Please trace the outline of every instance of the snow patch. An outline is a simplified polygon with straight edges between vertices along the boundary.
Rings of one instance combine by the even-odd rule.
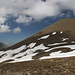
[[[49,52],[51,50],[59,48],[68,48],[75,49],[75,45],[64,45],[66,46],[62,46],[54,47],[43,52]]]
[[[64,32],[62,31],[59,33],[62,34]]]
[[[75,50],[70,52],[65,53],[61,53],[61,51],[54,52],[49,55],[51,56],[45,56],[38,59],[44,59],[57,58],[68,57],[75,56]]]
[[[56,33],[57,32],[53,32],[52,35],[55,35]]]
[[[32,54],[26,56],[22,56],[24,57],[17,59],[13,59],[15,60],[8,63],[11,63],[20,62],[27,61],[35,60],[31,58],[37,54],[39,53],[34,53]]]
[[[32,43],[27,46],[28,47],[33,48],[34,47],[36,43]]]
[[[22,50],[25,49],[26,45],[24,45],[16,49],[12,50],[3,51],[2,54],[0,54],[1,55],[5,54],[5,55],[1,57],[3,58],[0,58],[0,62],[3,62],[4,61],[13,59],[12,55],[16,53],[18,53]]]
[[[75,43],[75,41],[71,41],[71,43]]]
[[[38,38],[38,40],[42,39],[46,39],[51,35],[48,35],[44,36],[40,38]]]
[[[57,45],[66,44],[68,42],[64,42],[60,43],[48,44],[48,46],[52,46]]]
[[[69,38],[62,38],[62,42],[63,41],[69,40]]]
[[[27,49],[27,50],[21,53],[19,52],[22,51],[22,50],[27,48],[26,45],[24,45],[16,49],[12,50],[8,50],[4,52],[5,51],[1,51],[0,53],[2,53],[0,55],[6,54],[4,56],[3,55],[1,59],[0,57],[0,62],[2,62],[8,60],[12,60],[10,59],[15,60],[11,62],[17,62],[26,61],[30,60],[28,61],[33,60],[32,57],[33,56],[34,56],[38,53],[33,53],[36,51],[40,49],[43,50],[48,49],[48,47],[46,47],[42,44],[39,45],[33,48],[32,47],[37,43],[34,44],[32,43],[27,46],[31,48],[32,49]],[[17,55],[13,56],[11,55],[15,54]],[[19,53],[17,54],[15,53]],[[18,58],[19,57],[21,58]]]

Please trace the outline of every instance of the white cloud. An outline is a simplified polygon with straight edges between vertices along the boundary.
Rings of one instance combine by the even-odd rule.
[[[0,33],[4,33],[9,32],[11,31],[10,27],[7,25],[0,25]]]
[[[31,16],[35,19],[38,20],[48,17],[53,16],[57,16],[60,12],[58,5],[57,5],[53,3],[48,1],[49,2],[43,2],[39,1],[29,9],[26,11],[24,12]]]
[[[32,21],[32,17],[21,16],[21,14],[16,20],[17,23],[23,23],[26,24],[24,23],[28,24]]]
[[[20,33],[21,32],[21,28],[19,27],[15,28],[12,30],[14,33]]]
[[[0,24],[3,24],[6,20],[6,18],[0,17]]]
[[[31,20],[32,22],[32,18],[35,20],[40,20],[47,17],[57,16],[61,14],[62,14],[62,10],[66,9],[67,11],[67,9],[73,11],[74,15],[75,13],[75,0],[0,0],[0,17],[6,19],[3,21],[0,21],[1,22],[2,22],[2,23],[6,21],[8,17],[9,19],[10,16],[8,15],[12,15],[14,17],[18,17],[16,20],[16,22],[21,23],[30,23]],[[25,17],[27,15],[30,17]]]

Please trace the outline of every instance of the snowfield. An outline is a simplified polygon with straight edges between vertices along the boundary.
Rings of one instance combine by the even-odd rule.
[[[30,44],[26,46],[27,45],[24,45],[16,49],[10,50],[12,49],[5,51],[0,51],[0,63],[8,60],[14,60],[9,62],[9,63],[13,63],[18,62],[27,61],[36,60],[32,58],[34,57],[32,56],[35,56],[40,53],[38,52],[41,50],[45,53],[46,53],[55,49],[61,49],[59,51],[55,51],[49,54],[49,56],[42,56],[38,58],[41,59],[46,59],[55,58],[68,57],[75,56],[75,41],[72,40],[71,43],[71,45],[68,44],[67,40],[69,40],[69,38],[61,38],[61,42],[51,43],[53,44],[49,44],[48,43],[47,48],[44,43],[42,43],[36,46],[37,42],[31,43]],[[47,35],[43,36],[37,39],[38,40],[40,41],[42,39],[48,39],[46,38],[50,37],[50,35]],[[71,51],[70,51],[62,53],[61,48],[65,48],[73,50]],[[57,34],[57,32],[53,32],[52,35],[52,36]],[[60,33],[60,36],[63,32],[62,30]],[[53,46],[55,47],[52,47]]]
[[[22,53],[20,53],[20,51],[26,48],[26,45],[22,46],[22,47],[13,50],[9,50],[4,52],[4,51],[2,51],[0,52],[0,57],[1,55],[4,55],[0,58],[0,62],[6,61],[6,60],[11,60],[11,59],[14,60],[15,60],[10,62],[10,63],[13,63],[14,62],[30,61],[30,60],[35,60],[31,58],[39,53],[38,52],[36,52],[37,50],[41,49],[41,50],[44,50],[44,52],[48,52],[54,49],[57,49],[57,48],[71,48],[71,49],[74,49],[74,51],[68,52],[67,53],[61,53],[61,51],[53,52],[49,56],[44,56],[38,59],[61,58],[61,57],[70,57],[70,56],[75,56],[75,45],[65,45],[65,46],[54,47],[54,48],[48,49],[48,47],[46,47],[43,44],[39,45],[33,48],[32,48],[33,47],[33,43],[30,44],[27,47],[30,47],[31,49],[28,49]],[[66,42],[63,43],[57,43],[52,45],[57,45],[57,44],[65,44]],[[15,56],[12,56],[13,54],[16,54]],[[20,57],[20,58],[17,58]],[[46,49],[46,50],[45,50]],[[36,53],[35,52],[36,52]],[[17,54],[16,53],[17,53]]]
[[[34,53],[36,51],[41,49],[41,50],[44,50],[47,49],[48,47],[45,47],[43,44],[36,46],[36,47],[32,48],[34,44],[33,43],[30,44],[26,47],[26,45],[20,47],[21,47],[13,50],[9,50],[4,52],[4,51],[2,51],[0,52],[0,57],[1,55],[4,55],[0,58],[0,62],[6,61],[6,60],[11,60],[11,59],[14,60],[14,62],[29,61],[29,60],[34,60],[32,59],[32,56],[35,56],[37,53]],[[20,51],[22,51],[23,49],[26,49],[27,47],[30,47],[31,48],[23,52],[23,53],[20,53]],[[13,54],[16,54],[15,56],[12,56]],[[18,59],[18,57],[22,57]],[[17,54],[16,53],[17,53]]]
[[[49,55],[51,56],[45,56],[38,59],[44,59],[57,58],[68,57],[75,56],[75,50],[70,52],[65,53],[61,53],[61,51],[54,52]],[[74,44],[74,46],[75,46],[75,45]]]

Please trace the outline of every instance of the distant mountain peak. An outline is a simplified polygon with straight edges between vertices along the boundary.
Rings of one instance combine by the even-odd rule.
[[[0,42],[0,50],[3,50],[7,48],[9,46],[5,44],[1,42]]]

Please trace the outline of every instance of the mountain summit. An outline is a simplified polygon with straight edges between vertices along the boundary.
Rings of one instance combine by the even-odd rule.
[[[5,44],[1,42],[0,43],[0,50],[6,49],[8,46]]]
[[[40,60],[44,59],[57,58],[68,57],[75,56],[75,19],[73,18],[68,18],[66,19],[62,19],[51,25],[42,30],[35,34],[20,42],[8,48],[4,51],[1,51],[0,54],[0,62],[8,61],[12,63],[17,62],[27,61],[34,60]],[[8,60],[13,60],[11,61]]]

